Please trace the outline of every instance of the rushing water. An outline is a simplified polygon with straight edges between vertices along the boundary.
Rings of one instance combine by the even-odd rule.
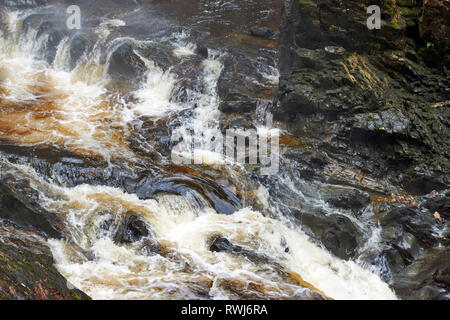
[[[377,276],[377,271],[364,268],[359,261],[343,261],[310,239],[286,212],[285,204],[277,200],[276,191],[290,194],[305,207],[323,210],[331,214],[347,214],[333,211],[317,195],[315,190],[286,168],[270,183],[257,179],[249,179],[246,168],[221,161],[206,161],[209,165],[173,169],[167,156],[159,153],[156,162],[153,157],[155,145],[146,140],[141,130],[146,125],[167,121],[168,134],[201,129],[206,142],[221,132],[217,83],[223,68],[224,52],[218,42],[233,45],[245,42],[243,32],[251,22],[259,22],[274,28],[279,21],[280,1],[140,1],[112,2],[109,7],[83,2],[91,47],[71,69],[69,34],[58,43],[53,61],[47,62],[41,57],[49,45],[49,37],[39,35],[39,24],[24,28],[26,19],[35,13],[64,12],[64,5],[35,9],[3,11],[0,43],[0,131],[2,143],[27,147],[51,146],[71,153],[78,157],[104,160],[108,168],[125,167],[139,177],[143,169],[156,169],[163,176],[188,179],[198,171],[217,180],[216,193],[229,195],[221,200],[227,209],[232,202],[236,210],[233,214],[220,214],[202,189],[211,184],[203,182],[176,194],[162,188],[150,197],[142,197],[113,185],[83,185],[69,186],[56,175],[43,176],[27,163],[14,163],[3,159],[2,175],[13,174],[28,180],[34,189],[39,190],[41,206],[61,217],[65,222],[68,236],[63,240],[48,240],[59,271],[74,285],[96,299],[229,299],[252,298],[295,299],[316,298],[320,295],[334,299],[396,299],[394,292]],[[146,69],[145,81],[136,86],[115,83],[108,73],[110,56],[124,42],[133,44]],[[177,96],[185,82],[177,68],[195,55],[197,45],[190,34],[192,30],[208,31],[203,40],[209,47],[208,56],[198,63],[193,86],[188,86],[183,100]],[[137,218],[148,226],[149,233],[138,241],[123,244],[115,240],[116,233],[125,217]],[[377,245],[377,226],[354,221],[367,234],[366,245],[361,251],[369,251]],[[165,66],[145,53],[147,47],[156,48],[164,47],[174,65]],[[212,242],[220,237],[241,249],[231,252],[210,249]],[[276,88],[278,74],[275,67],[260,70],[269,87]],[[198,150],[203,158],[214,157],[205,150]],[[129,143],[136,138],[140,149]],[[247,49],[260,45],[256,40]],[[265,125],[256,118],[256,126]]]

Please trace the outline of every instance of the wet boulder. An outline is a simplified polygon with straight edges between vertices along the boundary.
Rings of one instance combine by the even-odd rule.
[[[396,293],[400,298],[408,300],[446,300],[450,299],[450,251],[447,249],[440,249],[428,252],[417,258],[411,265],[394,275],[393,280],[393,287]]]
[[[50,64],[52,64],[54,60],[60,43],[63,37],[60,31],[57,30],[52,22],[46,21],[39,26],[36,36],[36,40],[40,43],[39,53],[40,57],[46,61]]]
[[[262,98],[272,98],[272,91],[263,85],[262,75],[257,71],[262,69],[264,64],[266,66],[274,63],[270,59],[262,57],[258,59],[251,56],[247,53],[240,49],[234,48],[229,48],[223,62],[224,68],[218,80],[218,94],[221,99],[219,107],[219,110],[227,114],[237,113],[241,115],[252,112],[256,109],[258,103]]]
[[[176,177],[166,178],[156,182],[150,178],[144,178],[139,184],[137,188],[137,194],[139,198],[146,199],[154,197],[159,193],[166,193],[180,195],[185,195],[189,193],[196,199],[196,205],[202,207],[206,203],[213,208],[220,214],[232,214],[242,208],[239,198],[230,190],[219,185],[215,182],[211,180],[199,177],[187,175],[183,177]]]
[[[77,65],[83,56],[84,56],[89,52],[90,46],[88,40],[86,40],[83,36],[79,35],[74,35],[70,40],[70,47],[69,51],[70,57],[70,70],[73,70]]]
[[[269,38],[273,37],[274,33],[270,28],[266,27],[254,26],[255,27],[251,27],[249,31],[252,36],[258,37],[266,39],[271,39]]]
[[[427,200],[424,204],[425,209],[426,208],[432,213],[438,212],[441,216],[443,218],[450,221],[450,197],[448,196],[438,196]]]
[[[130,84],[143,81],[145,77],[147,69],[143,60],[136,53],[132,45],[128,43],[123,43],[116,48],[111,55],[109,62],[108,73],[114,80]]]
[[[342,259],[348,260],[356,256],[358,248],[363,238],[363,234],[356,225],[352,223],[350,219],[342,215],[327,215],[304,213],[294,211],[293,213],[296,218],[304,228],[308,235],[320,242],[333,254]]]
[[[384,240],[390,243],[395,243],[401,246],[401,244],[408,235],[412,235],[414,240],[413,241],[425,249],[432,248],[441,245],[447,245],[450,243],[443,232],[441,234],[436,231],[439,230],[443,231],[448,223],[439,220],[434,217],[432,213],[423,213],[416,207],[401,207],[394,209],[385,215],[380,221],[380,223],[383,228],[382,235]],[[413,247],[411,244],[407,247]]]
[[[63,237],[64,231],[63,223],[56,215],[41,208],[37,202],[38,194],[36,190],[32,189],[26,181],[19,181],[14,179],[14,177],[6,177],[0,184],[0,218],[24,229],[35,232],[46,238],[59,238]]]
[[[219,236],[215,236],[210,241],[210,245],[209,249],[213,252],[227,252],[235,255],[239,255],[244,257],[250,261],[254,263],[269,264],[276,264],[276,262],[272,261],[267,257],[263,255],[257,253],[251,250],[241,247],[242,246],[232,244],[227,238]]]
[[[416,207],[400,207],[392,210],[380,218],[382,246],[383,250],[374,256],[371,263],[377,265],[382,271],[383,278],[392,283],[397,293],[401,298],[410,299],[438,299],[449,295],[449,288],[437,282],[445,281],[446,267],[448,263],[448,253],[438,253],[449,246],[448,222],[438,219],[431,213]]]
[[[138,250],[139,250],[139,253],[145,256],[151,256],[159,254],[161,254],[162,251],[160,247],[157,242],[153,239],[146,239],[142,241],[142,244]]]
[[[120,222],[116,228],[113,237],[113,241],[120,244],[128,244],[137,242],[151,235],[149,226],[136,215],[131,215],[127,214]]]

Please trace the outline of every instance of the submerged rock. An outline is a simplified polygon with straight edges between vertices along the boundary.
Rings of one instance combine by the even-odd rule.
[[[149,226],[136,215],[131,215],[127,214],[124,219],[122,219],[115,231],[113,238],[114,242],[122,244],[125,243],[132,243],[137,242],[149,236],[150,234]]]
[[[201,44],[197,44],[195,51],[196,54],[205,59],[208,58],[208,48],[205,46]]]
[[[220,214],[232,214],[242,208],[239,198],[230,190],[221,186],[212,180],[193,176],[187,175],[183,177],[176,177],[166,178],[156,182],[150,178],[144,178],[139,184],[137,188],[137,195],[142,199],[146,199],[154,197],[157,193],[166,193],[180,195],[186,195],[187,193],[191,193],[197,201],[197,205],[201,207],[205,201]]]
[[[327,216],[319,214],[315,215],[307,213],[294,212],[293,214],[300,223],[304,227],[306,232],[315,239],[319,241],[332,253],[338,257],[347,260],[356,256],[359,245],[362,241],[363,235],[361,231],[353,224],[349,218],[341,215],[333,215]]]

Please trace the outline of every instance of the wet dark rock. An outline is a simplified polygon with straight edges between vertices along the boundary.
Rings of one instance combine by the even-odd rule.
[[[57,30],[52,22],[46,21],[39,26],[36,36],[36,39],[41,39],[39,38],[45,37],[45,41],[42,42],[42,45],[39,51],[40,56],[46,61],[50,64],[52,64],[55,58],[57,52],[58,46],[62,40],[63,37],[60,31]]]
[[[176,60],[172,53],[173,48],[168,44],[167,45],[160,43],[151,43],[146,45],[139,48],[139,53],[144,57],[153,63],[164,71],[165,71],[172,67],[176,64]]]
[[[359,211],[369,204],[370,200],[370,195],[366,192],[360,191],[356,189],[353,189],[347,192],[343,192],[336,194],[328,199],[327,202],[333,206],[339,208],[352,210],[354,213]]]
[[[401,298],[410,299],[439,299],[449,295],[449,288],[435,282],[435,276],[442,280],[441,275],[445,275],[445,270],[438,272],[444,266],[448,265],[448,253],[436,259],[436,253],[449,246],[448,222],[439,220],[431,213],[415,207],[400,207],[392,210],[380,218],[382,244],[383,250],[373,258],[372,262],[382,269],[383,278],[394,285],[397,293]]]
[[[210,242],[210,251],[215,252],[228,252],[236,255],[240,255],[255,263],[260,263],[269,264],[271,263],[270,259],[262,255],[261,255],[237,245],[232,244],[229,240],[223,237],[217,236],[219,237],[213,237]]]
[[[212,239],[210,247],[210,251],[215,252],[232,251],[237,250],[241,250],[234,247],[231,243],[228,239],[220,237],[216,237]]]
[[[151,234],[150,231],[149,226],[136,215],[127,214],[120,222],[116,228],[114,232],[115,232],[113,238],[114,242],[121,244],[128,244],[137,242],[147,237]]]
[[[70,47],[69,51],[70,55],[70,68],[71,70],[75,68],[79,62],[81,58],[87,54],[89,50],[90,46],[88,40],[86,40],[83,36],[79,35],[76,35],[70,39]]]
[[[344,55],[346,52],[345,48],[338,46],[326,46],[324,49],[327,54],[331,57],[340,56]]]
[[[271,39],[269,38],[273,37],[274,33],[270,28],[266,27],[261,27],[255,26],[251,28],[250,29],[249,31],[251,35],[262,38],[267,39]]]
[[[144,61],[136,54],[132,45],[128,43],[122,43],[119,47],[115,49],[111,56],[109,63],[108,74],[116,80],[122,81],[126,83],[134,83],[143,81],[147,70]]]
[[[408,300],[446,300],[450,299],[450,286],[449,279],[450,253],[448,249],[441,249],[432,251],[423,255],[416,260],[409,266],[394,276],[394,289],[396,293],[400,298]]]
[[[68,151],[55,147],[46,146],[38,147],[31,147],[8,145],[0,144],[0,154],[4,159],[14,163],[21,163],[26,162],[41,176],[45,178],[53,179],[64,182],[64,186],[69,187],[74,187],[81,184],[104,185],[121,188],[130,193],[135,193],[137,176],[128,168],[117,165],[112,167],[108,167],[108,163],[102,159],[93,159],[80,156]],[[0,166],[6,170],[14,170],[11,166],[7,165],[4,162],[0,162]],[[33,202],[33,206],[37,203]]]
[[[32,14],[28,16],[22,21],[22,33],[26,35],[29,31],[30,29],[35,28],[37,29],[42,21],[46,15],[42,14]]]
[[[262,57],[258,59],[251,56],[243,50],[236,48],[228,48],[228,53],[225,57],[223,62],[224,68],[218,80],[218,94],[221,99],[219,110],[226,114],[230,114],[234,113],[243,114],[250,113],[255,110],[260,100],[266,96],[271,97],[272,92],[262,84],[263,81],[261,73],[257,71],[260,70],[265,66],[273,64],[272,60],[268,58]]]
[[[444,226],[431,214],[422,213],[417,207],[403,207],[401,208],[396,208],[383,217],[380,222],[383,229],[383,238],[397,243],[402,243],[397,237],[405,238],[405,234],[409,234],[412,235],[419,245],[425,249],[434,247],[439,243],[446,245],[450,244],[449,239],[437,237],[435,229],[442,229]]]
[[[147,256],[151,256],[156,255],[161,253],[161,250],[156,241],[152,239],[144,239],[142,245],[139,249],[139,252],[143,255]]]
[[[442,70],[443,56],[448,55],[448,36],[442,35],[446,28],[442,22],[448,15],[449,3],[427,4],[428,10],[438,15],[434,23],[429,16],[426,22],[421,19],[422,5],[418,3],[406,4],[402,2],[379,1],[386,22],[380,30],[370,31],[365,24],[367,16],[365,8],[373,3],[369,1],[346,1],[342,3],[326,0],[319,3],[312,1],[286,1],[284,7],[283,22],[280,33],[280,86],[274,109],[274,118],[285,125],[291,134],[311,137],[308,144],[327,153],[327,157],[366,174],[370,174],[379,179],[387,179],[392,184],[410,193],[421,195],[437,190],[445,190],[450,184],[449,141],[450,129],[448,109],[442,106],[449,98],[449,78]],[[434,42],[435,50],[441,58],[435,57],[435,66],[431,69],[424,56],[427,42]],[[436,5],[442,10],[439,14]]]
[[[196,54],[205,59],[208,58],[208,48],[203,45],[199,44],[198,43],[195,52]]]
[[[201,206],[205,201],[220,214],[232,214],[242,208],[240,201],[231,191],[218,185],[218,184],[211,180],[203,178],[197,177],[183,176],[185,177],[177,177],[167,178],[156,182],[152,179],[144,178],[139,184],[137,191],[138,198],[145,199],[151,198],[160,193],[167,193],[179,195],[185,195],[190,192],[197,200],[197,205]]]
[[[431,213],[438,212],[441,216],[443,218],[447,220],[450,220],[450,197],[446,196],[437,196],[439,197],[434,197],[428,200],[424,203],[424,207],[428,209]]]
[[[353,224],[349,218],[341,215],[332,215],[328,216],[316,214],[303,213],[294,210],[293,214],[308,234],[321,243],[331,252],[339,258],[348,260],[356,255],[358,247],[362,240],[363,235],[359,229]]]
[[[38,235],[3,222],[0,218],[0,300],[91,300],[86,294],[77,289],[70,287],[66,279],[56,270],[51,252],[47,246],[45,239]]]
[[[282,277],[290,281],[295,280],[295,284],[303,286],[308,289],[305,294],[302,294],[300,299],[313,299],[317,300],[328,299],[323,294],[309,284],[303,281],[298,275],[296,276],[291,273],[286,272],[282,266],[268,257],[232,243],[227,238],[220,236],[213,236],[209,241],[209,249],[213,252],[226,252],[237,256],[241,256],[255,264],[260,265],[265,264],[271,266]],[[289,253],[289,249],[287,247],[284,252]]]
[[[48,5],[48,0],[16,0],[14,1],[5,1],[1,4],[6,6],[7,7],[18,9],[27,9],[36,8],[36,7]]]
[[[42,236],[48,238],[61,238],[64,234],[62,221],[55,215],[42,209],[37,202],[38,198],[37,192],[29,186],[26,181],[15,180],[12,176],[3,179],[0,183],[0,218],[24,229],[38,233]]]

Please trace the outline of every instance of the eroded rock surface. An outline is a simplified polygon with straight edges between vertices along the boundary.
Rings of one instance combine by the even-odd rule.
[[[324,181],[329,187],[322,189],[322,199],[334,208],[346,210],[362,221],[373,221],[381,226],[381,240],[374,255],[365,258],[367,263],[377,265],[386,281],[391,284],[400,298],[411,299],[448,299],[449,291],[447,280],[448,252],[442,248],[448,248],[448,205],[450,136],[449,108],[449,51],[448,24],[450,8],[449,1],[379,1],[287,0],[284,5],[283,22],[280,34],[280,88],[273,108],[275,120],[290,133],[282,140],[286,158],[306,181]],[[337,256],[348,258],[359,254],[358,247],[362,242],[357,236],[354,221],[333,221],[332,216],[324,216],[303,208],[295,213],[311,235]],[[370,31],[366,25],[368,5],[380,5],[382,12],[382,29]],[[285,202],[293,209],[297,206],[287,196]]]

